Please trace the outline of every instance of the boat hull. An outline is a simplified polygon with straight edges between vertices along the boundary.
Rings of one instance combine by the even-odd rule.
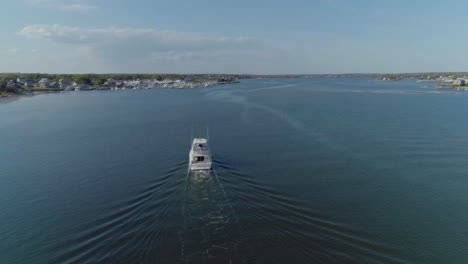
[[[192,170],[210,170],[212,166],[211,154],[208,146],[208,142],[207,139],[201,138],[195,138],[192,143],[192,145],[191,149],[189,153],[189,169]]]
[[[211,170],[212,164],[212,162],[204,162],[202,163],[193,163],[189,164],[190,170]]]

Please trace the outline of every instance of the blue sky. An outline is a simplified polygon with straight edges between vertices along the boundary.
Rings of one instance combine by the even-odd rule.
[[[464,1],[427,1],[315,0],[249,0],[228,1],[224,0],[161,1],[155,0],[3,0],[0,12],[0,31],[2,38],[0,45],[0,72],[99,73],[123,72],[206,73],[251,73],[258,74],[392,72],[467,71],[468,67],[468,2]]]

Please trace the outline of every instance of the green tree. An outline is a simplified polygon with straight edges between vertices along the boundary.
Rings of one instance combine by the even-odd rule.
[[[80,83],[84,83],[82,84],[90,85],[92,83],[91,78],[90,78],[86,75],[77,75],[75,76],[74,76],[73,80],[75,81],[73,82]]]
[[[5,80],[3,79],[4,78],[0,79],[0,90],[5,90],[6,88],[6,84],[7,84]]]
[[[62,76],[57,74],[55,76],[54,74],[52,80],[56,82],[60,80],[61,78],[62,80]]]
[[[105,85],[103,84],[107,81],[103,79],[100,79],[96,81],[95,85],[99,87]]]

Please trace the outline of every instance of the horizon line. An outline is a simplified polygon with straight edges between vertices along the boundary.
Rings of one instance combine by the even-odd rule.
[[[155,72],[151,73],[136,72],[118,72],[94,73],[90,72],[86,73],[63,73],[41,72],[0,72],[0,75],[11,74],[40,74],[47,75],[45,74],[54,75],[112,75],[125,74],[130,75],[134,74],[149,75],[206,75],[238,75],[261,76],[304,76],[308,75],[310,76],[317,75],[315,76],[324,75],[388,75],[411,74],[451,74],[468,73],[468,71],[429,71],[425,72],[397,72],[393,73],[389,72],[369,72],[329,73],[284,73],[274,74],[270,73],[266,74],[252,73],[166,73],[159,73]]]

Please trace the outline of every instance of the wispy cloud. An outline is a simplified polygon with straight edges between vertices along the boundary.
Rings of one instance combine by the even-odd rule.
[[[150,28],[113,27],[95,28],[72,27],[59,24],[47,25],[36,24],[24,27],[17,32],[17,36],[39,41],[48,41],[70,56],[75,53],[75,61],[81,61],[89,67],[89,65],[100,65],[109,71],[146,71],[157,70],[161,71],[196,72],[207,71],[211,72],[228,71],[232,72],[245,70],[242,65],[270,65],[269,60],[278,58],[278,52],[271,49],[260,39],[241,36],[224,36]],[[51,54],[46,50],[41,50],[41,54]],[[246,62],[237,64],[231,63],[234,61]]]
[[[141,50],[152,52],[182,50],[194,50],[221,49],[241,47],[250,47],[260,45],[259,41],[251,38],[241,37],[210,36],[198,33],[174,31],[149,28],[119,28],[115,27],[87,29],[83,28],[66,26],[58,24],[50,25],[39,25],[26,26],[17,33],[18,36],[34,39],[45,39],[60,43],[65,43],[77,45],[85,45],[93,47],[118,47]]]

